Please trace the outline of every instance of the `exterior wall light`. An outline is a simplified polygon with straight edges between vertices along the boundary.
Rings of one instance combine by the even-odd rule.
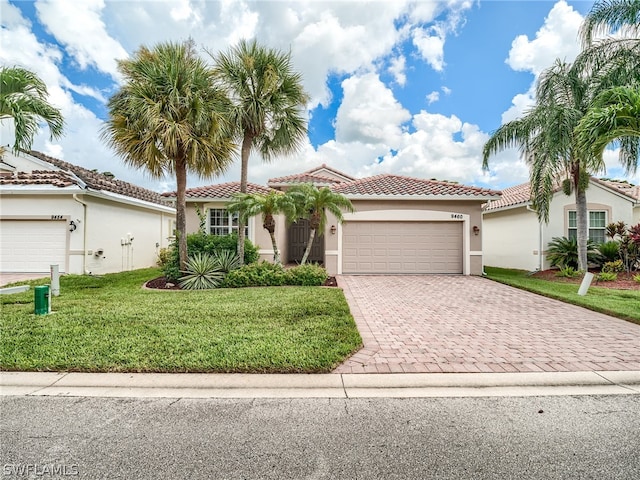
[[[473,232],[475,236],[479,235],[480,229],[479,227],[474,225],[473,228]]]
[[[330,227],[330,231],[332,235],[335,235],[337,230],[337,229],[335,225],[333,225]]]

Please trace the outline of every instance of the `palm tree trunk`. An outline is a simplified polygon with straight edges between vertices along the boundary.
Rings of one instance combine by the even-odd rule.
[[[251,149],[251,145],[253,137],[248,131],[245,131],[241,149],[241,169],[240,192],[243,193],[247,193],[248,162]],[[245,224],[243,216],[243,211],[239,211],[238,228],[238,240],[237,249],[240,265],[244,265],[245,228]]]
[[[179,263],[179,269],[182,271],[186,269],[187,253],[186,222],[186,181],[187,177],[186,170],[186,163],[183,157],[175,160],[175,167],[177,188],[176,209],[176,225],[178,241]]]
[[[587,253],[587,243],[588,239],[587,218],[588,214],[586,192],[576,183],[574,186],[576,205],[577,236],[578,256],[578,269],[586,272],[588,268]]]
[[[273,257],[275,265],[281,265],[281,261],[279,252],[275,236],[275,233],[270,231],[270,235],[272,243],[272,247],[274,252],[274,257]]]
[[[310,228],[310,234],[309,238],[303,257],[301,261],[301,265],[305,264],[307,260],[311,250],[315,236],[316,230],[312,228],[311,230]]]

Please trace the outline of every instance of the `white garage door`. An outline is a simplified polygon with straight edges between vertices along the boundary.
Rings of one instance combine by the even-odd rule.
[[[463,270],[463,249],[462,222],[388,222],[355,221],[343,223],[343,273],[434,273],[461,274]]]
[[[61,273],[65,271],[66,257],[66,239],[67,225],[65,221],[33,221],[1,220],[0,225],[0,272],[20,272],[49,273],[51,264],[58,264]]]

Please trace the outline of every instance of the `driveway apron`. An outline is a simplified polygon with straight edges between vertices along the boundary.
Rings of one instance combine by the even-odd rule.
[[[337,283],[343,290],[364,342],[364,347],[337,368],[335,373],[494,372],[535,372],[640,370],[640,325],[635,324],[477,277],[436,275],[340,275]]]

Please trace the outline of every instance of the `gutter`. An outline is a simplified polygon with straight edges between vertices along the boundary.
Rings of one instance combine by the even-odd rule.
[[[538,218],[539,228],[539,240],[538,245],[539,243],[538,255],[539,259],[538,264],[538,271],[543,271],[543,224]],[[526,205],[526,210],[537,214],[537,212],[534,208],[533,210],[530,205]]]
[[[77,194],[73,193],[73,199],[77,202],[83,205],[83,251],[82,270],[84,274],[88,274],[86,269],[87,247],[87,203],[79,199]]]

